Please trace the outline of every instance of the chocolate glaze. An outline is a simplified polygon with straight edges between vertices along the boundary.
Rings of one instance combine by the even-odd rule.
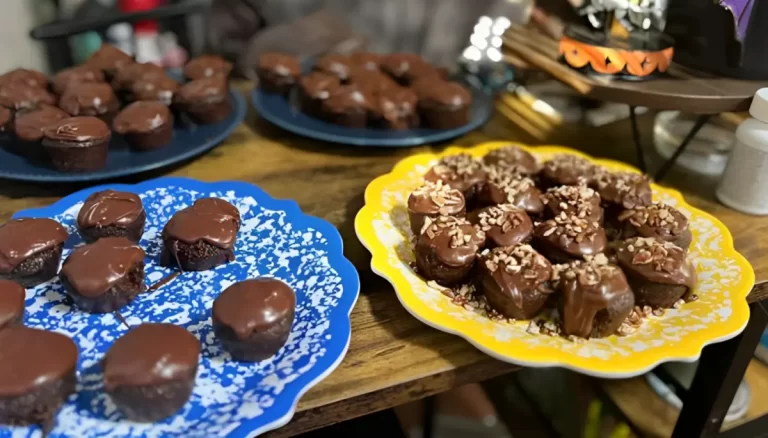
[[[137,264],[142,263],[146,254],[140,247],[124,237],[104,237],[91,244],[80,246],[74,249],[63,263],[61,273],[80,295],[90,298],[96,297],[105,293],[115,284],[136,268]]]
[[[474,263],[477,252],[485,243],[485,234],[476,227],[470,224],[466,219],[446,216],[441,216],[434,220],[428,219],[425,224],[425,229],[418,238],[416,246],[417,258],[420,253],[432,253],[443,264],[454,267],[462,267]],[[464,239],[463,236],[469,236],[469,240]]]
[[[472,98],[471,94],[467,88],[458,83],[438,80],[423,80],[414,85],[414,89],[419,99],[419,106],[431,108],[434,107],[449,110],[463,108],[471,104]]]
[[[21,326],[7,327],[0,331],[0,397],[16,397],[31,393],[42,386],[67,377],[70,374],[73,378],[78,357],[78,349],[74,342],[67,336],[57,333]]]
[[[510,172],[519,173],[527,175],[533,175],[539,172],[540,167],[535,157],[523,149],[513,145],[509,145],[491,151],[483,157],[483,161],[486,165],[497,166]]]
[[[387,127],[394,129],[407,129],[417,126],[419,122],[419,118],[417,112],[417,96],[413,91],[407,88],[399,87],[394,87],[379,90],[376,95],[372,109],[374,117],[384,122]]]
[[[468,154],[459,154],[446,157],[442,159],[434,166],[430,169],[424,177],[426,181],[433,182],[440,180],[454,188],[461,191],[465,196],[471,191],[477,190],[487,180],[487,175],[481,163]]]
[[[105,80],[103,73],[100,68],[92,65],[85,64],[65,69],[56,74],[53,78],[53,88],[56,93],[60,95],[64,93],[69,86],[74,83],[93,82],[104,82]]]
[[[100,143],[109,139],[111,135],[111,131],[105,122],[95,117],[89,116],[80,116],[76,117],[71,117],[60,120],[49,125],[44,130],[43,135],[45,139],[66,144],[70,146],[89,146],[95,143]]]
[[[130,64],[134,63],[133,58],[118,48],[110,44],[102,44],[100,48],[90,56],[86,62],[86,64],[93,66],[109,74],[112,74],[121,68]]]
[[[649,206],[640,206],[630,209],[624,210],[618,217],[620,221],[627,223],[642,237],[653,237],[672,242],[678,240],[688,229],[688,219],[678,210],[672,207],[662,203],[655,203]]]
[[[540,175],[550,181],[559,185],[576,185],[583,181],[590,182],[596,171],[596,167],[588,161],[575,155],[564,154],[560,154],[545,162],[542,167]]]
[[[570,185],[552,187],[546,191],[542,198],[548,212],[548,217],[554,217],[558,216],[562,213],[569,215],[573,215],[591,222],[603,223],[603,210],[601,206],[601,199],[598,193],[584,184],[568,186]]]
[[[294,291],[286,284],[280,280],[265,278],[260,278],[238,282],[225,289],[214,302],[212,312],[213,320],[231,328],[240,340],[247,340],[253,332],[268,332],[288,317],[292,319],[296,304],[296,297]]]
[[[113,88],[117,90],[125,90],[130,89],[134,82],[140,79],[145,79],[158,76],[167,76],[163,68],[153,63],[129,63],[116,71],[112,83]]]
[[[184,328],[170,324],[144,323],[134,328],[114,342],[106,354],[103,363],[105,389],[111,391],[123,387],[156,385],[193,378],[197,371],[200,349],[200,342]]]
[[[407,206],[412,232],[416,235],[420,234],[426,217],[429,216],[433,219],[440,215],[447,216],[464,216],[465,210],[465,201],[461,192],[446,185],[440,179],[436,183],[426,182],[425,185],[416,190],[409,195]]]
[[[83,83],[73,83],[69,86],[61,97],[59,103],[59,107],[68,113],[74,116],[81,115],[93,116],[102,115],[107,113],[116,111],[119,107],[119,103],[110,85],[106,83],[96,82],[87,82]]]
[[[26,293],[24,287],[13,281],[7,280],[0,280],[0,329],[16,325],[23,323],[25,311],[25,297]]]
[[[372,105],[372,101],[371,96],[358,87],[353,85],[346,85],[338,88],[331,93],[328,98],[323,101],[323,109],[328,112],[337,113],[366,112]]]
[[[504,246],[513,246],[528,241],[532,235],[533,225],[529,217],[525,211],[510,204],[500,204],[471,212],[468,216],[468,220],[474,225],[478,226],[487,236],[486,246],[490,248]]]
[[[298,60],[293,56],[281,53],[272,52],[262,53],[257,64],[259,69],[268,70],[271,75],[293,78],[299,75],[301,71]]]
[[[57,222],[46,218],[24,218],[9,221],[0,227],[0,273],[9,273],[27,258],[33,255],[52,248],[65,242],[69,235],[65,228]]]
[[[394,53],[385,57],[381,63],[380,68],[403,84],[408,85],[425,76],[437,76],[437,72],[435,68],[430,65],[420,56],[412,53]]]
[[[139,101],[159,101],[166,105],[172,104],[173,97],[179,87],[178,82],[166,75],[154,75],[149,77],[140,79],[134,81],[131,87],[132,98]]]
[[[17,84],[29,87],[46,89],[48,86],[48,79],[46,75],[39,71],[21,68],[17,68],[0,76],[0,86],[7,84]]]
[[[619,244],[616,252],[618,263],[629,275],[639,276],[651,282],[672,285],[683,285],[691,289],[696,285],[696,273],[694,267],[687,258],[686,251],[672,243],[653,238],[636,237],[624,241]]]
[[[8,83],[0,86],[0,105],[16,110],[33,108],[43,104],[52,105],[56,103],[56,97],[43,88],[32,87],[15,83]]]
[[[330,54],[319,58],[313,68],[314,70],[324,72],[336,76],[342,81],[347,81],[354,66],[353,62],[347,56],[339,54]]]
[[[103,227],[113,225],[124,227],[129,225],[136,221],[144,210],[142,202],[139,196],[133,193],[116,191],[110,189],[103,191],[95,192],[88,196],[85,201],[78,214],[77,221],[78,228]]]
[[[509,174],[492,174],[480,193],[480,200],[485,203],[493,205],[502,204],[510,204],[525,211],[530,214],[540,214],[544,209],[544,204],[542,198],[542,194],[536,186],[532,179],[521,175]]]
[[[604,229],[596,222],[590,222],[584,219],[562,213],[555,218],[540,223],[534,227],[534,236],[538,241],[575,257],[593,256],[603,252],[608,244]]]
[[[221,101],[227,99],[228,95],[228,89],[226,77],[222,76],[213,76],[191,81],[181,86],[174,97],[175,102],[188,105],[200,103],[212,103]]]
[[[341,85],[339,80],[336,76],[321,72],[313,72],[300,78],[300,86],[303,92],[309,97],[315,99],[326,99]]]
[[[161,102],[157,101],[138,101],[130,104],[123,109],[115,118],[113,122],[114,131],[120,134],[133,133],[149,133],[171,122],[172,115],[167,106]]]
[[[231,249],[234,245],[240,224],[240,218],[239,213],[233,205],[223,200],[216,198],[206,198],[197,200],[192,206],[176,212],[163,229],[163,239],[175,239],[190,244],[202,240],[210,244],[223,249]]]
[[[357,68],[350,71],[349,82],[355,85],[376,97],[381,93],[391,90],[402,90],[403,88],[387,75],[378,70],[369,70],[362,68]],[[415,109],[416,99],[415,93],[413,96],[414,101],[413,105]]]
[[[383,56],[381,54],[369,52],[353,52],[349,57],[351,62],[365,70],[374,71],[379,70],[380,65],[383,60]]]
[[[49,105],[43,105],[33,110],[18,113],[15,118],[14,123],[14,130],[18,138],[22,140],[31,142],[38,141],[42,138],[44,129],[48,125],[52,123],[63,119],[69,117],[69,114],[59,108]]]
[[[647,206],[651,204],[652,200],[652,193],[648,176],[629,172],[603,172],[598,175],[595,183],[602,199],[604,203],[621,205],[624,208],[633,208],[639,206]]]
[[[219,56],[213,55],[201,55],[189,61],[184,68],[184,76],[192,80],[218,75],[228,76],[232,69],[232,63]]]
[[[177,271],[170,274],[164,277],[155,283],[151,285],[148,289],[148,291],[153,291],[157,290],[176,279],[182,272]]]

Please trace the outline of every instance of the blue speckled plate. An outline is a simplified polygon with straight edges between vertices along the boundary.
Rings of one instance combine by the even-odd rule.
[[[209,271],[186,273],[157,290],[140,295],[120,312],[131,326],[144,322],[166,322],[183,326],[202,341],[202,352],[196,385],[191,399],[177,415],[155,424],[132,423],[124,419],[104,391],[99,361],[113,341],[128,330],[111,314],[89,314],[71,307],[57,278],[27,291],[25,324],[70,335],[80,347],[77,394],[69,399],[58,415],[51,437],[168,437],[254,436],[286,424],[292,416],[299,398],[310,388],[334,370],[346,353],[351,335],[349,315],[359,294],[359,277],[354,267],[342,254],[342,240],[337,230],[328,222],[303,214],[294,201],[273,199],[260,189],[247,183],[231,182],[206,183],[180,178],[161,178],[133,186],[113,185],[108,188],[136,192],[143,199],[148,222],[140,245],[146,250],[146,284],[151,285],[174,271],[158,265],[161,243],[160,232],[173,213],[202,197],[219,197],[233,203],[240,211],[242,222],[235,249],[236,261]],[[296,317],[289,340],[273,358],[256,364],[232,361],[219,345],[212,331],[210,314],[212,302],[223,289],[233,282],[260,276],[276,277],[290,284],[297,293]],[[64,257],[81,241],[73,224],[83,200],[91,193],[107,187],[95,187],[75,193],[46,208],[22,211],[14,217],[50,217],[64,224],[73,233],[65,246]],[[39,436],[39,428],[0,428],[0,437]]]
[[[230,94],[234,109],[228,118],[216,124],[198,125],[176,121],[172,143],[160,149],[143,152],[132,151],[120,136],[114,135],[110,147],[107,166],[97,171],[84,173],[75,173],[61,172],[41,164],[33,163],[0,147],[0,178],[24,181],[45,182],[73,182],[96,181],[126,176],[164,167],[192,158],[205,152],[222,142],[242,121],[246,115],[247,106],[244,96],[231,89]]]

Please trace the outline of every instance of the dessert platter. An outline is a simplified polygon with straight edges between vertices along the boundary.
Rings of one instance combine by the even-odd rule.
[[[397,53],[386,55],[368,52],[357,52],[350,55],[329,54],[302,64],[294,57],[280,53],[265,53],[260,57],[258,66],[259,86],[253,91],[252,102],[261,116],[277,126],[300,135],[325,141],[361,146],[407,147],[442,141],[459,136],[482,125],[489,119],[492,109],[492,97],[480,89],[450,79],[447,70],[432,65],[419,56],[411,53]]]
[[[655,184],[632,167],[610,160],[594,159],[572,149],[548,146],[534,147],[498,142],[462,149],[453,147],[440,154],[421,154],[402,160],[391,173],[375,179],[365,191],[365,205],[354,221],[358,237],[372,254],[372,270],[392,283],[403,306],[418,319],[438,329],[458,335],[497,359],[530,367],[560,366],[598,377],[619,378],[640,375],[664,361],[695,361],[705,345],[735,337],[746,325],[750,314],[746,298],[754,283],[754,273],[748,262],[735,250],[729,230],[714,217],[687,204],[679,192]]]
[[[92,181],[129,175],[178,163],[203,153],[223,141],[242,121],[247,110],[243,95],[229,89],[227,77],[233,65],[217,56],[205,55],[193,59],[184,67],[183,80],[179,81],[156,64],[136,62],[117,48],[105,44],[83,64],[62,70],[51,78],[36,70],[16,69],[0,75],[0,178],[45,182],[65,182]]]
[[[134,185],[116,185],[90,188],[64,198],[49,207],[18,212],[11,221],[0,225],[0,421],[0,436],[38,436],[41,428],[51,437],[254,436],[288,423],[300,397],[339,365],[348,348],[351,332],[349,315],[359,294],[359,274],[343,255],[341,237],[331,223],[303,214],[293,201],[275,200],[253,185],[237,182],[205,183],[183,178],[163,178]]]

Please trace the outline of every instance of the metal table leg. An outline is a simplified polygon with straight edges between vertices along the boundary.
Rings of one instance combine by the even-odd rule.
[[[712,116],[707,114],[705,115],[700,115],[687,135],[675,152],[662,166],[655,175],[654,179],[658,182],[660,182],[675,163],[679,156],[684,152],[688,145],[702,127],[709,119]]]
[[[632,129],[633,138],[635,145],[636,152],[637,156],[638,166],[642,172],[647,172],[643,148],[641,142],[638,124],[637,122],[636,107],[630,105],[630,117]]]

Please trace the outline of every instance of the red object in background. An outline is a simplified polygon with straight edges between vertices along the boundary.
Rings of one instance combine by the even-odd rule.
[[[160,6],[166,2],[163,0],[119,0],[118,5],[119,9],[123,12],[134,12],[150,10]],[[157,22],[154,20],[147,20],[134,23],[133,25],[135,33],[143,33],[156,34],[158,30]]]

